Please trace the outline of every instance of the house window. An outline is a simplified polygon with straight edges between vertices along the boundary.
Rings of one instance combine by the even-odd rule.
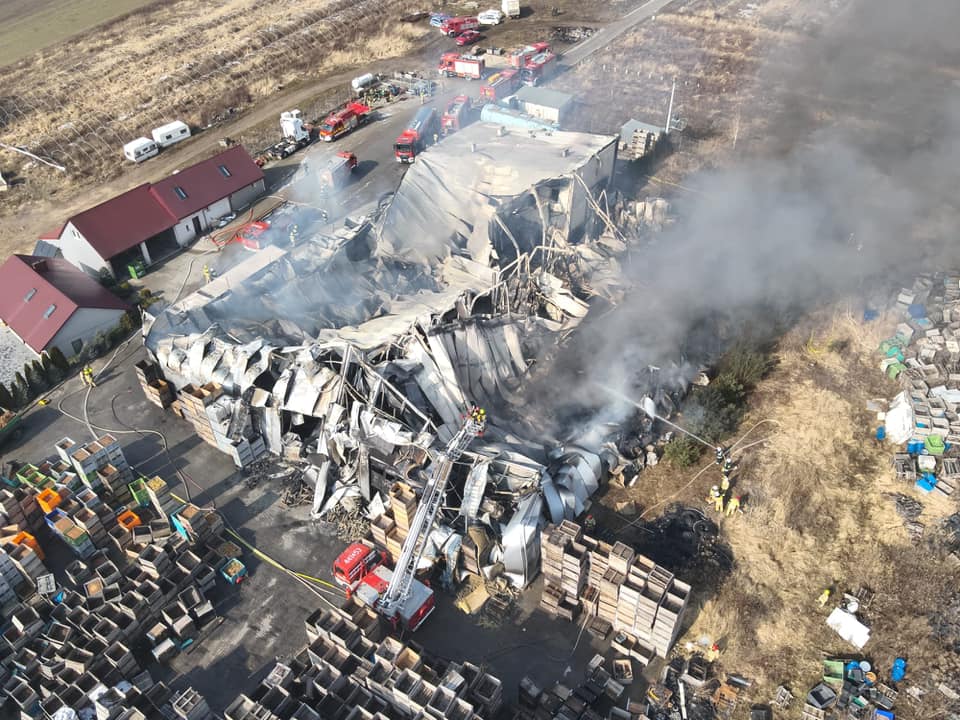
[[[43,317],[46,319],[46,318],[50,318],[56,309],[56,305],[55,304],[51,304],[46,310]]]
[[[79,354],[83,347],[83,339],[76,339],[72,341],[72,347],[75,354]]]
[[[218,168],[220,172],[223,176],[228,178],[232,176],[231,172],[229,170],[226,166],[221,164]]]
[[[174,189],[175,194],[182,200],[187,199],[187,193],[183,188],[179,186],[175,186]]]
[[[28,291],[24,298],[24,302],[29,302],[35,295],[37,291],[37,288],[33,288]]]

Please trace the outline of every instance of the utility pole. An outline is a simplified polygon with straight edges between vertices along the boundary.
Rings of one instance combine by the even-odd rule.
[[[672,86],[666,122],[664,133],[665,135],[669,135],[672,128],[672,117],[676,87],[676,78],[674,78]]]

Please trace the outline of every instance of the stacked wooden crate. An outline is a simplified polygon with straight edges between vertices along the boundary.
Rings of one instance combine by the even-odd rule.
[[[396,526],[405,533],[408,531],[418,506],[416,495],[413,489],[407,484],[398,482],[391,486],[389,493],[390,507]]]
[[[186,385],[181,389],[178,399],[180,409],[184,419],[191,423],[194,429],[204,442],[214,446],[218,446],[217,440],[214,434],[214,423],[208,413],[208,408],[222,393],[220,386],[215,383],[208,383],[201,387],[196,387],[191,384]]]
[[[565,521],[561,526],[548,525],[541,533],[541,551],[544,588],[540,607],[552,615],[572,619],[574,614],[562,611],[566,605],[579,604],[591,619],[590,630],[600,638],[612,628],[625,634],[625,652],[644,665],[656,655],[666,657],[678,634],[691,587],[679,581],[668,571],[621,542],[610,545],[581,534],[576,524]]]
[[[37,502],[34,494],[27,491],[23,488],[0,488],[0,510],[6,517],[6,524],[17,524],[22,528],[34,531],[39,530],[43,523],[43,514]]]
[[[381,548],[387,549],[387,536],[395,527],[395,522],[390,512],[388,510],[370,522],[370,531],[374,544]]]
[[[565,521],[558,526],[548,526],[541,534],[541,560],[544,577],[544,589],[540,606],[551,615],[571,620],[577,615],[580,609],[581,593],[587,584],[588,574],[589,553],[586,545],[582,543],[582,530],[578,525]]]
[[[127,484],[133,480],[133,473],[116,438],[107,433],[94,441],[82,446],[67,436],[56,444],[57,452],[63,462],[70,464],[82,483],[95,490],[107,489],[116,501],[125,502],[128,498]],[[72,485],[72,474],[65,472],[58,476],[57,472],[60,465],[49,468],[60,484]]]
[[[160,377],[160,372],[158,366],[146,360],[137,363],[135,367],[139,382],[148,401],[162,408],[167,408],[172,404],[175,398],[175,394],[172,386]]]
[[[389,492],[390,512],[394,525],[391,529],[385,532],[385,548],[395,564],[398,560],[402,549],[403,543],[406,539],[409,532],[409,528],[417,509],[418,503],[414,490],[408,485],[398,482],[391,487]]]
[[[158,476],[154,476],[144,480],[144,488],[150,500],[150,503],[159,518],[168,519],[170,515],[180,507],[182,503],[173,497],[168,485],[165,480]]]

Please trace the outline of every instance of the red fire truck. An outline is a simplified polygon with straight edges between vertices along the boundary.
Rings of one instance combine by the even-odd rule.
[[[485,421],[485,412],[476,407],[464,424],[445,447],[434,458],[428,480],[419,499],[419,503],[393,570],[383,564],[384,555],[371,546],[360,543],[351,544],[334,562],[334,578],[353,596],[398,627],[411,631],[416,630],[435,608],[434,591],[416,577],[427,539],[437,519],[444,500],[451,470],[472,439],[483,432]]]
[[[477,17],[464,17],[463,16],[449,18],[440,25],[441,32],[449,37],[453,37],[467,30],[480,30],[480,24]]]
[[[486,84],[480,87],[480,98],[487,101],[496,102],[514,93],[520,87],[520,71],[517,69],[506,69],[489,77]]]
[[[336,582],[345,588],[348,594],[354,591],[362,578],[379,565],[384,563],[386,559],[386,554],[363,542],[355,542],[348,546],[335,561],[333,568],[333,575]]]
[[[439,118],[435,109],[430,107],[421,107],[406,128],[397,139],[394,146],[396,160],[399,162],[412,163],[418,153],[423,151],[427,144],[433,140],[433,136],[439,134]]]
[[[442,117],[441,124],[442,132],[445,136],[459,130],[468,124],[472,119],[473,108],[471,98],[465,95],[458,95],[448,105]]]
[[[270,244],[268,232],[271,226],[268,222],[258,221],[254,221],[242,227],[233,237],[233,241],[241,244],[245,249],[252,250],[260,250]]]
[[[521,80],[524,85],[534,86],[538,85],[548,78],[555,70],[557,66],[557,57],[550,49],[549,43],[539,42],[519,49],[511,53],[510,60],[511,65],[519,70]]]
[[[367,122],[370,118],[371,108],[361,103],[351,102],[344,107],[329,114],[319,128],[319,134],[323,141],[330,142],[348,133]]]
[[[466,78],[469,80],[478,79],[482,79],[485,71],[485,61],[481,58],[469,56],[462,56],[455,52],[449,52],[442,55],[438,68],[438,74],[450,77],[457,77]]]
[[[322,191],[331,191],[336,190],[346,185],[352,173],[358,164],[358,159],[354,153],[347,151],[342,151],[320,168],[318,172],[319,186]]]

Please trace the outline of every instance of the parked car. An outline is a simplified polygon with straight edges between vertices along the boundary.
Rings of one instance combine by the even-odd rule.
[[[502,23],[504,18],[504,15],[502,11],[495,9],[490,9],[483,12],[478,15],[478,21],[483,25],[498,25]]]
[[[465,46],[476,42],[481,38],[481,34],[475,30],[467,30],[458,35],[455,39],[455,43],[459,46]]]
[[[445,20],[449,19],[449,15],[441,13],[435,13],[430,15],[430,26],[435,27],[440,27]]]
[[[224,227],[234,220],[236,217],[236,213],[230,213],[219,218],[216,223],[216,228],[219,229]]]

